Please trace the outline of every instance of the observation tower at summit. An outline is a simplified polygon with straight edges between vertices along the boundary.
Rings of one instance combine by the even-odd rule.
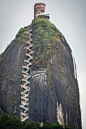
[[[49,14],[45,14],[45,5],[46,7],[45,3],[36,3],[34,6],[34,19],[38,17],[45,18],[45,19],[49,19],[50,18]]]

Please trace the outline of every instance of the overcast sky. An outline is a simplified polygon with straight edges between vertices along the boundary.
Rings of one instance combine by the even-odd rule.
[[[46,4],[46,13],[49,13],[50,15],[50,20],[61,32],[65,37],[67,41],[73,52],[74,57],[75,57],[77,68],[77,76],[79,85],[80,97],[80,101],[82,117],[82,121],[83,129],[86,129],[86,88],[86,84],[85,80],[86,76],[86,36],[86,0],[40,0],[0,0],[0,53],[1,53],[5,50],[7,46],[15,37],[15,36],[21,27],[24,27],[30,24],[32,21],[34,17],[34,4],[38,2],[42,2]]]

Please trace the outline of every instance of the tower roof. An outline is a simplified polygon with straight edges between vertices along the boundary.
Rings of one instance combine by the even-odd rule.
[[[39,2],[41,3],[37,3],[33,6],[40,5],[44,5],[45,7],[45,3],[43,3]]]

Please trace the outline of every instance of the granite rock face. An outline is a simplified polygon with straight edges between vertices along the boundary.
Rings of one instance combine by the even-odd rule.
[[[29,103],[29,121],[42,122],[48,121],[52,122],[56,122],[57,120],[57,103],[62,106],[62,111],[63,115],[64,123],[66,126],[66,122],[71,128],[72,129],[81,129],[81,117],[79,99],[79,92],[77,78],[74,60],[72,55],[72,51],[69,46],[64,37],[58,29],[52,24],[48,21],[44,19],[38,18],[39,19],[35,19],[32,23],[32,36],[33,42],[32,40],[33,45],[32,50],[34,50],[32,64],[30,72],[31,76],[30,82]],[[22,66],[26,64],[24,64],[24,59],[26,58],[25,53],[24,47],[26,46],[25,41],[28,40],[28,36],[25,32],[29,30],[29,27],[25,27],[24,29],[20,30],[15,39],[11,44],[1,56],[0,58],[1,60],[0,67],[1,65],[0,72],[1,81],[0,86],[0,94],[1,99],[0,103],[1,109],[11,115],[16,115],[14,116],[20,117],[20,111],[19,107],[20,103],[20,99],[21,89],[20,84],[22,83],[21,78],[22,80]]]
[[[14,115],[15,116],[20,117],[20,110],[19,106],[21,101],[20,98],[21,92],[21,88],[20,84],[22,83],[22,67],[24,64],[25,55],[25,51],[24,47],[26,46],[26,40],[28,40],[28,35],[25,33],[28,29],[28,27],[24,27],[26,28],[21,28],[17,35],[16,36],[16,37],[10,44],[6,49],[0,56],[0,106],[2,110],[10,115]]]

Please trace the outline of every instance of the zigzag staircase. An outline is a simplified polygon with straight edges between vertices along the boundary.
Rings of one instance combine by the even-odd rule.
[[[24,48],[26,49],[28,53],[25,53],[25,54],[27,57],[26,61],[25,59],[24,61],[26,65],[25,66],[21,66],[23,67],[23,71],[22,72],[23,76],[22,80],[23,84],[21,86],[22,91],[21,92],[21,105],[20,106],[21,110],[20,111],[21,121],[27,121],[28,120],[29,122],[29,98],[30,86],[29,88],[30,80],[30,76],[31,78],[30,73],[30,68],[32,64],[31,61],[33,59],[32,54],[34,51],[31,50],[31,48],[33,45],[32,43],[31,45],[32,39],[32,32],[31,34],[32,30],[31,28],[27,33],[28,33],[29,37],[29,41],[25,42],[27,43],[27,47]]]

